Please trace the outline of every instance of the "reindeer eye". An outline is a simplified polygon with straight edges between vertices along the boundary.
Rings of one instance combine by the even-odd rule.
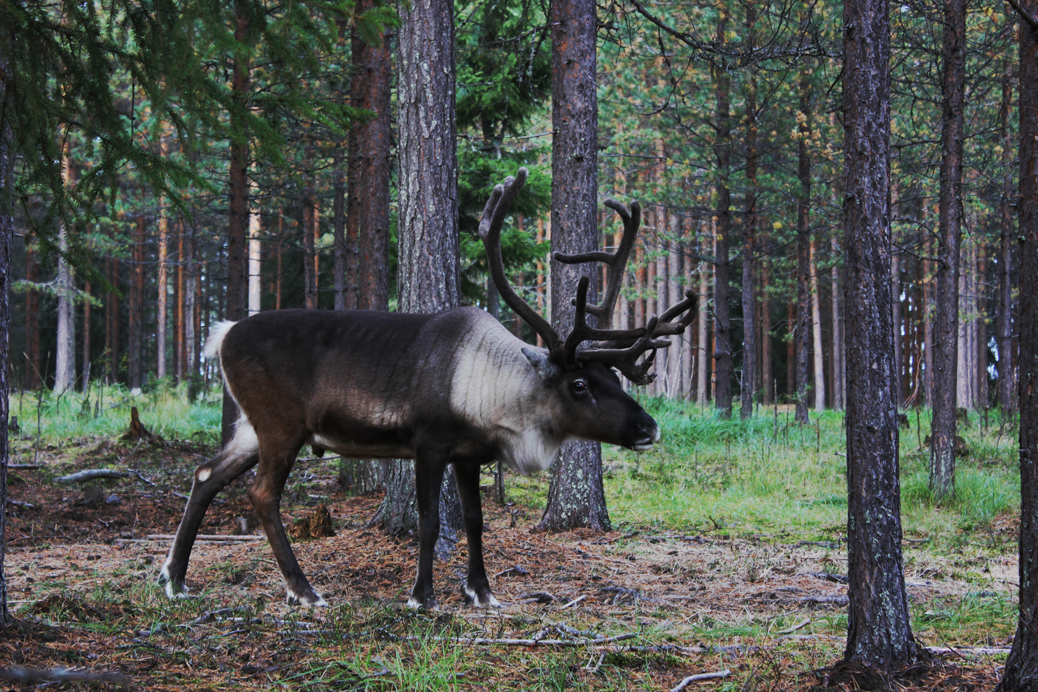
[[[589,390],[587,383],[584,379],[578,379],[574,380],[571,386],[572,390],[575,394],[583,394],[588,392]]]

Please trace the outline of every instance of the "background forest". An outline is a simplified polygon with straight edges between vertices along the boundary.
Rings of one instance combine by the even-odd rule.
[[[730,342],[730,387],[757,403],[798,400],[819,410],[844,406],[841,217],[842,160],[840,6],[831,4],[733,2],[722,6],[701,3],[609,5],[599,11],[599,196],[641,201],[646,219],[615,321],[640,323],[692,287],[702,298],[697,320],[676,346],[661,354],[650,393],[732,408],[716,391],[718,357]],[[119,179],[114,191],[99,196],[93,188],[108,153],[72,122],[66,123],[60,151],[70,203],[67,214],[57,213],[38,178],[20,175],[13,264],[19,278],[12,304],[11,347],[14,387],[88,388],[91,381],[123,382],[134,388],[213,375],[198,355],[210,323],[223,317],[228,275],[229,166],[238,134],[233,108],[214,98],[207,116],[174,121],[131,74],[114,73],[108,84],[136,146],[155,156],[164,184],[158,191],[142,165],[105,172]],[[291,15],[271,7],[269,30],[236,47],[213,39],[197,52],[217,86],[227,90],[238,49],[247,48],[252,66],[247,90],[249,310],[344,305],[355,288],[349,268],[370,262],[358,238],[345,232],[347,130],[371,112],[349,108],[351,48],[376,39],[385,21],[393,42],[392,12],[376,8],[352,24],[361,41],[348,41],[346,20],[320,25],[320,7]],[[547,284],[550,44],[545,35],[545,3],[523,0],[495,4],[461,3],[456,6],[461,247],[464,300],[494,309],[474,224],[492,185],[524,164],[533,170],[529,195],[506,246],[515,280],[546,313],[550,305]],[[1012,407],[1016,100],[1015,20],[1011,9],[993,1],[971,3],[966,10],[961,244],[958,285],[958,407]],[[942,13],[935,4],[907,2],[892,8],[892,94],[895,329],[902,405],[927,405],[931,402],[942,119]],[[294,64],[281,54],[314,35],[306,60]],[[386,270],[391,304],[395,304],[395,243],[390,242]],[[99,12],[94,18],[101,31],[117,31],[123,18]],[[612,244],[620,222],[602,213],[604,245]],[[390,231],[395,240],[395,191],[390,196]],[[39,86],[60,95],[58,84]]]

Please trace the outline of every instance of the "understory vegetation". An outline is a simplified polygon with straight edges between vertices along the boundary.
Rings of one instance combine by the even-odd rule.
[[[12,663],[43,668],[69,666],[114,674],[77,685],[130,685],[150,689],[363,689],[382,690],[517,689],[671,689],[691,674],[730,671],[702,685],[704,689],[810,689],[841,652],[846,626],[846,497],[843,416],[829,410],[800,427],[788,407],[763,407],[748,421],[719,419],[713,410],[657,398],[642,401],[664,430],[661,444],[643,455],[606,447],[605,480],[612,533],[533,534],[547,494],[548,477],[506,475],[506,505],[496,503],[489,474],[484,478],[488,569],[504,611],[485,612],[463,605],[456,591],[465,560],[464,544],[436,571],[440,610],[417,613],[402,607],[413,573],[416,548],[411,537],[389,538],[366,526],[379,498],[351,497],[336,486],[338,460],[309,458],[297,464],[283,508],[287,526],[322,502],[332,508],[336,537],[296,542],[301,563],[333,606],[315,610],[289,609],[266,541],[245,539],[258,534],[241,483],[230,486],[210,512],[203,534],[232,534],[248,525],[242,540],[198,544],[187,580],[197,598],[169,601],[154,584],[195,465],[216,450],[220,416],[219,390],[204,391],[191,401],[183,387],[153,387],[137,394],[115,386],[59,397],[28,392],[11,397],[19,429],[14,441],[7,565],[19,638],[0,637],[0,656],[12,653]],[[901,471],[906,575],[916,638],[930,647],[959,647],[961,652],[904,689],[930,689],[941,680],[971,681],[979,688],[992,687],[1015,624],[1019,484],[1016,421],[997,412],[971,413],[959,425],[962,444],[953,501],[936,502],[927,487],[929,411],[907,410],[901,433]],[[102,481],[101,500],[88,501],[89,491],[58,482],[59,476],[87,467],[128,471],[125,478]],[[145,442],[123,441],[133,406],[154,438]]]

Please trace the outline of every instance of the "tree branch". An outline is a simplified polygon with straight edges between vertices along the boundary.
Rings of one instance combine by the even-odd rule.
[[[1029,24],[1032,30],[1038,31],[1038,18],[1021,5],[1018,0],[1007,0],[1014,10],[1019,14],[1021,18]]]

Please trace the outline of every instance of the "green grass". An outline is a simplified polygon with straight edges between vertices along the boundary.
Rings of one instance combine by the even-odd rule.
[[[132,393],[121,385],[94,385],[88,393],[70,392],[56,397],[50,391],[17,393],[11,397],[10,416],[17,416],[22,435],[40,439],[42,444],[59,444],[70,439],[89,437],[117,437],[128,430],[131,407],[137,407],[143,424],[150,431],[165,438],[195,439],[211,443],[219,439],[222,392],[216,385],[205,391],[196,402],[189,402],[187,383],[174,388],[163,384],[150,386],[142,392]]]

